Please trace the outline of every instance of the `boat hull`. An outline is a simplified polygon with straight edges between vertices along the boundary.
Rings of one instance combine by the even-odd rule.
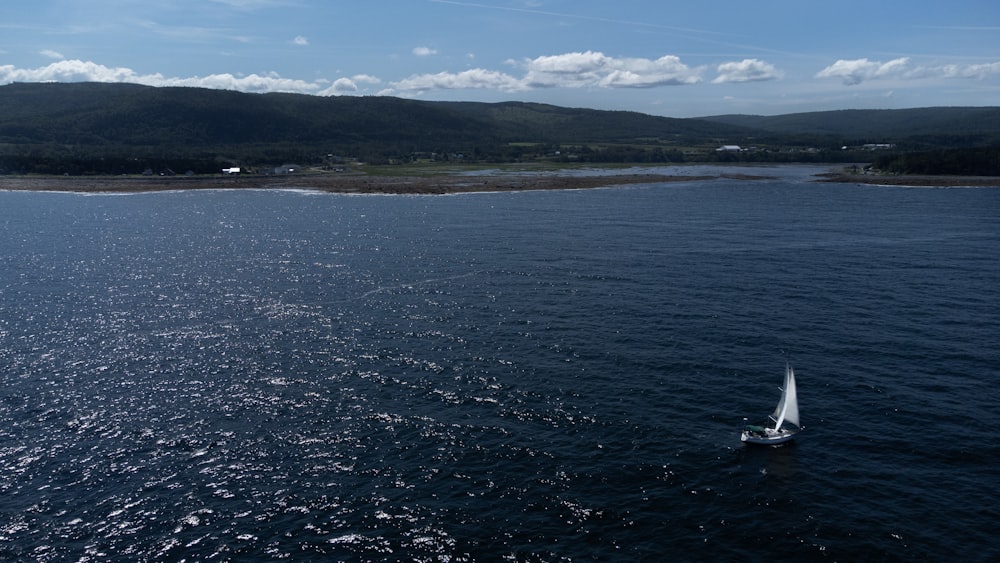
[[[784,443],[793,440],[798,431],[791,431],[785,430],[777,431],[769,428],[764,432],[755,432],[744,429],[741,436],[741,441],[745,443],[763,445],[775,445]]]

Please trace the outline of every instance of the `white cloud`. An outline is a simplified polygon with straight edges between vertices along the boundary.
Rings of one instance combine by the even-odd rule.
[[[994,75],[1000,75],[1000,62],[992,62],[994,63],[963,65],[946,65],[938,68],[942,76],[946,78],[969,78],[982,80]]]
[[[64,60],[34,69],[19,69],[11,65],[0,66],[0,83],[19,82],[65,82],[82,81],[105,82],[140,82],[140,78],[152,80],[161,75],[150,75],[142,78],[129,68],[118,67],[114,68],[87,61],[73,60]]]
[[[46,50],[39,51],[39,54],[49,58],[58,59],[63,59],[65,58],[63,54],[57,51],[49,49],[44,49]]]
[[[845,85],[857,85],[864,81],[884,79],[904,79],[908,80],[927,79],[946,79],[961,78],[982,80],[995,75],[1000,75],[1000,62],[977,64],[951,64],[932,66],[912,66],[908,57],[894,59],[884,63],[867,59],[839,60],[816,74],[816,78],[840,78]]]
[[[303,46],[307,46],[309,45],[309,41],[306,37],[299,35],[301,36],[296,36],[292,41],[293,45]]]
[[[34,69],[20,69],[10,65],[0,66],[0,84],[14,82],[78,82],[133,83],[154,86],[186,86],[234,90],[248,92],[283,92],[314,93],[320,89],[319,84],[299,80],[283,78],[274,73],[263,75],[254,74],[243,76],[224,73],[183,78],[175,77],[166,77],[161,74],[140,74],[131,69],[123,67],[109,67],[88,61],[74,60],[64,60]]]
[[[725,83],[737,83],[759,81],[766,81],[780,79],[784,74],[772,64],[756,59],[744,59],[744,61],[723,63],[717,67],[718,77],[711,82],[718,84]]]
[[[693,69],[682,63],[677,56],[667,55],[654,60],[642,58],[616,58],[607,56],[600,52],[586,51],[539,57],[523,62],[527,72],[524,78],[525,86],[532,88],[565,87],[644,88],[668,85],[692,84],[701,82],[701,69]]]
[[[422,57],[436,55],[437,51],[431,48],[422,46],[413,48],[412,52],[414,55]]]
[[[702,81],[700,69],[693,69],[682,63],[678,57],[671,55],[667,55],[655,60],[630,58],[626,59],[613,59],[615,69],[600,81],[600,86],[612,88],[624,87],[633,88],[645,88],[661,86],[694,84]]]
[[[334,81],[332,85],[316,93],[321,96],[345,95],[356,94],[362,90],[358,85],[359,83],[374,84],[379,84],[381,80],[373,76],[361,74],[349,78],[343,77]]]
[[[477,68],[457,73],[444,73],[415,75],[392,84],[393,89],[413,93],[441,89],[493,89],[511,91],[523,89],[519,80],[504,73]]]
[[[339,78],[326,88],[327,80],[308,81],[285,78],[274,72],[262,74],[238,75],[225,73],[188,77],[166,77],[159,73],[141,74],[127,67],[109,67],[88,61],[74,60],[62,60],[42,67],[31,69],[22,69],[9,65],[0,65],[0,84],[15,82],[81,82],[132,83],[153,86],[181,86],[231,90],[254,93],[278,92],[323,95],[335,95],[359,93],[363,90],[359,85],[378,84],[382,82],[379,78],[365,74],[359,74],[349,78]]]
[[[436,90],[493,90],[501,92],[515,92],[552,88],[602,89],[645,88],[702,83],[706,67],[690,67],[677,56],[666,55],[656,59],[612,57],[596,51],[582,51],[507,62],[513,67],[505,72],[478,67],[458,72],[451,71],[412,75],[399,81],[387,82],[366,73],[332,79],[321,77],[310,80],[286,78],[274,72],[248,75],[225,73],[185,77],[168,77],[159,73],[142,74],[128,67],[111,67],[90,61],[62,59],[37,68],[21,68],[10,65],[0,66],[0,84],[15,82],[123,82],[159,86],[190,86],[252,92],[287,92],[318,95],[373,93],[372,85],[379,85],[376,93],[413,96]],[[1000,75],[1000,62],[977,64],[950,64],[934,66],[914,66],[908,58],[898,58],[885,62],[864,59],[840,60],[816,74],[816,78],[837,78],[849,85],[871,80],[966,79],[985,79]],[[713,84],[738,83],[779,79],[783,73],[773,65],[757,58],[718,64]],[[62,55],[49,51],[48,56]]]
[[[557,75],[585,75],[589,73],[595,73],[612,65],[614,60],[600,52],[588,51],[584,52],[573,52],[559,55],[543,56],[527,60],[526,65],[529,72],[536,72],[540,74]]]
[[[909,62],[909,58],[903,57],[886,62],[870,61],[866,58],[851,60],[839,60],[816,74],[816,78],[840,78],[845,85],[855,85],[867,80],[901,77],[906,73]]]
[[[333,82],[333,84],[324,90],[317,92],[318,95],[323,96],[327,96],[349,94],[353,94],[359,91],[357,84],[354,80],[347,78],[339,78]]]
[[[143,81],[139,83],[156,86],[184,86],[231,90],[255,93],[281,92],[292,93],[316,93],[319,88],[319,84],[295,79],[287,79],[274,74],[261,75],[255,74],[244,76],[237,76],[227,73],[221,73],[201,77],[179,78],[157,78],[151,81]]]
[[[415,75],[391,84],[393,91],[416,93],[439,89],[494,89],[511,92],[543,88],[582,88],[586,87],[607,88],[649,88],[659,86],[701,83],[701,69],[693,69],[682,63],[678,57],[669,55],[654,60],[641,58],[619,58],[609,57],[600,52],[586,51],[539,57],[522,61],[507,61],[511,65],[520,67],[524,72],[521,78],[507,73],[480,68],[476,68],[456,73],[444,72],[433,74]]]

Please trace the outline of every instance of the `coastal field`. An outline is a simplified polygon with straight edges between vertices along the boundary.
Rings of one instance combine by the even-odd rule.
[[[789,167],[707,166],[675,166],[651,168],[599,168],[565,167],[550,169],[493,168],[489,169],[408,167],[391,169],[373,168],[370,173],[309,173],[292,175],[106,176],[64,176],[22,175],[0,176],[0,191],[43,191],[97,193],[133,193],[176,190],[230,189],[308,189],[332,193],[375,194],[442,194],[476,192],[500,192],[538,190],[581,189],[619,185],[717,180],[767,180],[775,177],[773,171]],[[1000,177],[901,175],[869,175],[848,173],[841,170],[816,168],[813,178],[816,182],[909,186],[974,187],[1000,186]]]
[[[1000,177],[992,176],[961,176],[939,175],[911,175],[907,174],[895,175],[869,175],[838,172],[830,172],[817,175],[817,181],[833,183],[847,183],[894,186],[945,187],[1000,187]]]
[[[708,177],[692,177],[645,175],[574,177],[568,176],[498,176],[478,177],[456,176],[403,176],[323,175],[294,176],[188,177],[10,177],[0,178],[0,190],[55,191],[104,193],[212,189],[311,189],[334,193],[385,194],[439,194],[469,192],[575,189],[612,185],[708,179]]]

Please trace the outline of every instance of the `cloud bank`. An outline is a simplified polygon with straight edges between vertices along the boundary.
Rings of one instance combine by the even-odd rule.
[[[314,93],[322,89],[322,84],[281,77],[275,73],[260,75],[237,76],[227,73],[188,78],[166,77],[161,74],[140,74],[126,67],[108,67],[94,62],[77,60],[63,60],[35,69],[18,69],[11,65],[0,66],[0,83],[21,82],[83,82],[132,83],[153,86],[186,86],[233,90],[258,93],[273,92]]]
[[[595,50],[543,56],[507,63],[519,70],[517,74],[481,68],[468,69],[463,71],[419,74],[388,83],[379,94],[414,95],[433,90],[486,89],[508,92],[555,88],[648,88],[696,84],[704,81],[705,67],[690,67],[673,55],[666,55],[656,59],[611,57]],[[90,61],[73,59],[59,61],[34,69],[17,68],[11,65],[0,66],[0,83],[19,82],[125,82],[156,86],[188,86],[229,89],[248,92],[291,92],[324,95],[359,93],[364,86],[382,84],[381,80],[370,75],[337,78],[332,83],[328,80],[308,81],[285,78],[275,73],[240,76],[228,73],[189,77],[167,77],[159,73],[143,74],[126,67],[111,67]],[[742,81],[735,76],[742,71],[745,80],[768,80],[781,77],[771,64],[749,59],[731,68],[724,65],[719,68],[732,76],[724,81]],[[413,49],[413,55],[424,57],[436,54],[435,50],[423,46]],[[292,43],[303,46],[309,44],[305,37],[296,37]]]
[[[374,93],[386,95],[413,96],[440,90],[491,90],[510,93],[544,89],[644,89],[701,84],[735,84],[781,80],[785,73],[770,63],[759,59],[724,62],[715,67],[715,77],[705,78],[712,70],[705,66],[691,67],[672,54],[654,58],[612,57],[598,51],[582,51],[507,61],[508,71],[474,68],[459,71],[417,74],[395,81],[388,81],[366,74],[310,81],[283,77],[275,72],[245,75],[225,73],[186,77],[168,77],[159,73],[143,74],[126,67],[111,67],[94,62],[75,59],[62,59],[37,68],[18,68],[12,65],[0,65],[0,84],[15,82],[124,82],[155,86],[182,86],[224,89],[255,93],[278,92],[310,94],[323,96]],[[901,57],[884,62],[866,59],[840,59],[812,76],[817,79],[838,79],[846,86],[881,80],[964,79],[985,79],[1000,75],[1000,62],[978,64],[914,65],[909,58]],[[429,56],[437,53],[432,48],[418,47],[412,51],[415,56]],[[292,40],[295,45],[307,46],[309,40],[300,36]],[[41,55],[55,58],[63,56],[56,51],[42,51]]]
[[[887,62],[871,61],[866,58],[850,60],[839,60],[817,73],[815,78],[839,78],[843,84],[850,86],[857,85],[867,81],[886,80],[894,79],[899,80],[940,79],[962,78],[983,80],[991,76],[1000,75],[1000,62],[980,64],[954,64],[931,66],[913,65],[908,57],[900,57]]]
[[[493,89],[508,92],[553,88],[649,88],[662,86],[695,84],[701,82],[704,69],[687,67],[677,56],[668,55],[655,59],[610,57],[600,52],[588,51],[540,57],[518,61],[507,62],[522,71],[518,76],[504,72],[479,68],[470,69],[459,72],[447,72],[413,75],[405,79],[391,83],[391,90],[399,93],[412,94],[439,89]]]

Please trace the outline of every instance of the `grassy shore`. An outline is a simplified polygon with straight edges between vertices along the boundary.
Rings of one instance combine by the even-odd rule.
[[[406,171],[402,174],[314,173],[280,176],[245,175],[241,176],[106,176],[0,176],[0,190],[15,191],[49,191],[91,193],[134,193],[176,190],[231,189],[306,189],[335,193],[362,194],[443,194],[477,192],[502,192],[536,190],[582,189],[620,185],[714,180],[722,178],[737,180],[768,180],[768,176],[728,173],[721,166],[719,172],[707,175],[602,173],[598,170],[581,174],[581,169],[540,170],[489,169],[470,175],[467,170]],[[815,176],[818,182],[911,186],[972,187],[1000,186],[1000,177],[900,176],[882,176],[855,174],[832,171]]]
[[[721,176],[685,176],[646,174],[597,175],[589,176],[562,174],[501,174],[484,175],[437,175],[403,176],[337,174],[309,174],[282,176],[107,177],[23,176],[0,176],[0,190],[51,191],[93,193],[132,193],[174,190],[225,189],[307,189],[335,193],[366,194],[441,194],[475,192],[494,192],[536,190],[581,189],[616,185],[707,180]]]
[[[932,187],[1000,187],[1000,177],[990,176],[967,176],[895,175],[871,175],[837,172],[831,172],[817,175],[817,181],[829,183],[848,183],[874,185],[903,186]]]

